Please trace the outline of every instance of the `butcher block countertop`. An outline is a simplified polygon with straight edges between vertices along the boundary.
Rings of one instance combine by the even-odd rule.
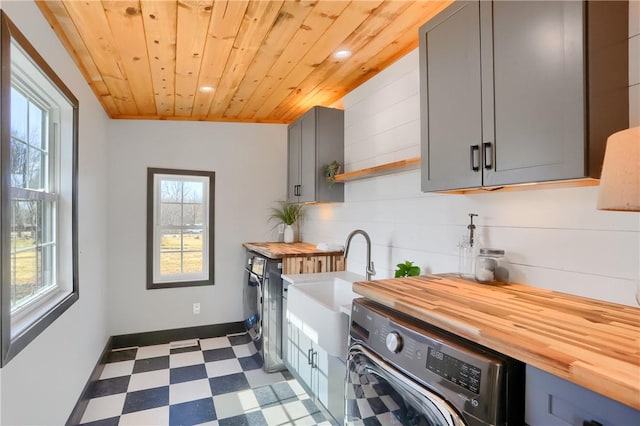
[[[513,283],[494,285],[481,284],[461,279],[452,274],[445,274],[358,282],[353,283],[353,292],[478,343],[634,408],[640,410],[640,309]]]
[[[342,254],[343,250],[319,250],[315,244],[301,242],[293,243],[269,242],[246,242],[242,245],[249,250],[253,251],[272,259],[280,259],[285,257],[289,257],[311,255],[325,255]]]

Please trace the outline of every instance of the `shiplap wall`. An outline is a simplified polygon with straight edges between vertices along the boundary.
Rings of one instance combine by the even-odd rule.
[[[512,281],[634,306],[640,259],[640,213],[605,212],[596,210],[597,187],[536,190],[518,192],[463,195],[424,194],[420,190],[420,171],[414,171],[345,183],[345,203],[308,206],[302,237],[309,242],[343,242],[351,230],[361,228],[369,233],[373,244],[372,255],[377,271],[375,278],[391,277],[397,263],[410,260],[419,265],[424,273],[456,272],[458,265],[458,241],[466,232],[469,211],[476,213],[481,245],[505,249],[511,264]],[[418,51],[414,51],[342,99],[345,112],[345,169],[350,171],[420,155]],[[640,125],[640,2],[632,1],[630,7],[630,115],[632,127]],[[347,264],[350,271],[364,274],[365,266],[364,238],[356,236]]]

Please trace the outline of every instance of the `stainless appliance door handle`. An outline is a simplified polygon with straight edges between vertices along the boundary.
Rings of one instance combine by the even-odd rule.
[[[368,373],[377,375],[392,385],[396,391],[418,405],[427,412],[440,414],[442,418],[448,426],[465,426],[465,423],[450,404],[436,394],[421,386],[408,378],[401,372],[378,356],[360,344],[356,343],[350,346],[347,358],[347,371],[349,371],[351,360],[356,354],[361,353],[375,364],[381,368],[375,369],[367,367]],[[348,380],[345,386],[349,386]]]
[[[307,353],[308,365],[313,365],[313,360],[312,362],[313,354],[312,356],[313,350],[314,349],[310,348]]]

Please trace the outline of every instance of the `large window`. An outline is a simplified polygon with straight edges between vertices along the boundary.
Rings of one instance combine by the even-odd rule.
[[[2,124],[0,165],[2,188],[0,203],[2,244],[2,287],[1,291],[2,361],[6,363],[78,299],[77,270],[76,204],[77,130],[78,101],[6,16],[2,13],[1,59],[2,63],[1,90],[1,116]]]
[[[148,173],[147,279],[147,288],[160,288],[214,284],[213,258],[214,172],[206,172],[149,168]]]

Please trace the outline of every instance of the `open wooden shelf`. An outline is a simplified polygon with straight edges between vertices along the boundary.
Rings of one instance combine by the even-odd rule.
[[[345,182],[368,178],[378,176],[390,174],[402,171],[406,171],[418,169],[420,166],[420,157],[416,157],[407,159],[358,170],[346,173],[335,175],[335,182]]]

